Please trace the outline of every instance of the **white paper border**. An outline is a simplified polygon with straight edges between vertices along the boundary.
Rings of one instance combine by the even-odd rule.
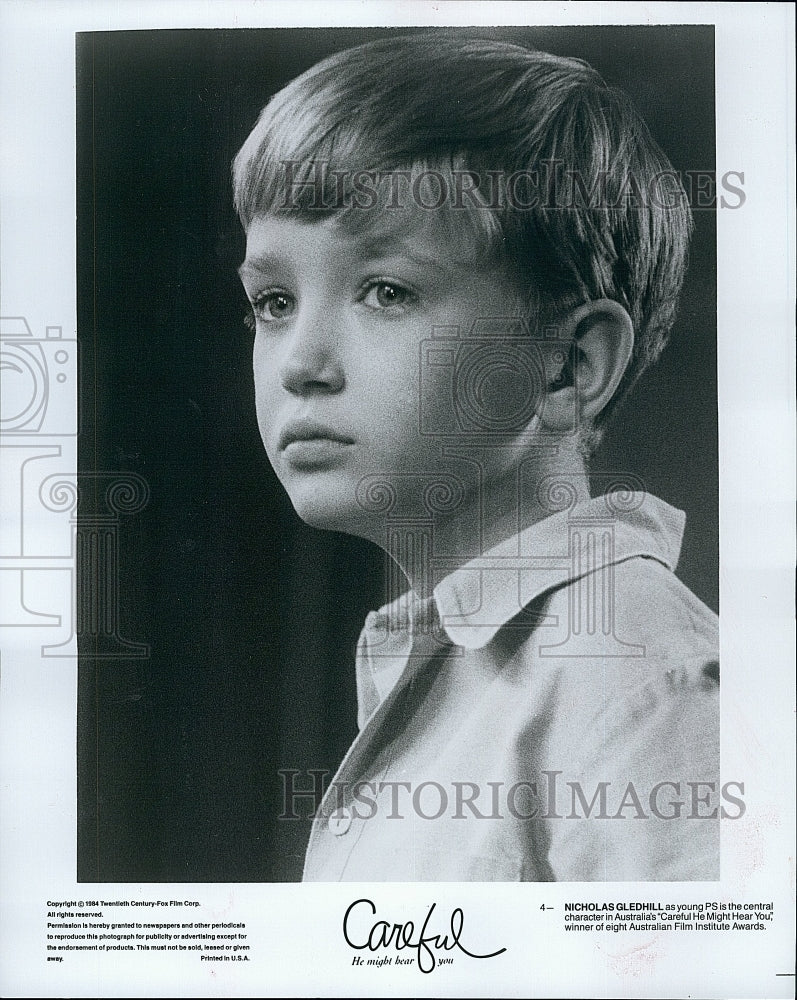
[[[74,337],[75,211],[74,32],[165,27],[256,27],[314,25],[715,23],[716,27],[717,171],[743,170],[747,200],[743,210],[717,213],[720,436],[720,598],[722,614],[722,778],[743,777],[748,816],[724,827],[722,884],[612,886],[538,885],[423,885],[378,887],[270,885],[101,886],[103,898],[201,899],[205,919],[246,919],[257,950],[249,968],[212,968],[190,961],[74,957],[59,966],[44,962],[45,901],[51,897],[83,899],[91,890],[75,883],[75,668],[73,660],[42,661],[37,630],[4,631],[0,710],[2,874],[0,984],[4,995],[43,996],[469,995],[775,997],[793,995],[793,979],[774,975],[793,969],[793,769],[794,351],[794,12],[789,4],[441,3],[95,3],[6,1],[0,8],[0,75],[2,175],[0,315],[24,315],[37,336],[53,323]],[[669,936],[642,955],[617,946],[567,940],[538,909],[543,901],[560,909],[564,900],[619,898],[776,900],[777,928],[754,937]],[[440,909],[463,906],[476,940],[507,946],[507,956],[487,963],[461,963],[432,977],[397,969],[348,971],[351,954],[341,941],[340,920],[347,903],[368,892],[388,915],[401,920],[436,900]],[[64,472],[74,471],[74,440],[63,439]],[[54,538],[54,558],[63,560],[69,539]],[[63,600],[64,590],[56,581],[53,599]]]

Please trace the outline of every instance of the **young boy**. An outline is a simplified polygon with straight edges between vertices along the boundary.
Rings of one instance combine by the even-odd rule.
[[[685,518],[625,476],[591,500],[586,460],[620,401],[665,345],[683,278],[691,221],[681,184],[629,102],[580,61],[446,32],[386,39],[334,55],[300,76],[270,101],[234,162],[234,191],[248,243],[240,273],[255,317],[254,370],[258,420],[266,451],[299,516],[311,526],[353,533],[382,545],[394,562],[389,603],[367,619],[356,654],[360,729],[314,820],[305,866],[305,880],[670,880],[719,878],[719,818],[739,800],[719,801],[717,626],[715,616],[674,577]]]

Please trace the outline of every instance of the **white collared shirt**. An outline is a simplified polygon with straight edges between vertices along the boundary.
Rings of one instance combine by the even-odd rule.
[[[425,602],[408,594],[368,617],[356,652],[360,732],[341,765],[314,819],[303,879],[327,881],[506,880],[685,880],[719,878],[719,816],[724,805],[735,816],[733,801],[720,802],[717,618],[675,576],[685,515],[656,498],[642,493],[601,496],[549,517],[446,575]]]

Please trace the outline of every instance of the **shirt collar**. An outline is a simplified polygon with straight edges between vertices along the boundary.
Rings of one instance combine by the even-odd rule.
[[[472,650],[486,646],[501,628],[539,596],[607,566],[639,556],[652,557],[674,571],[679,557],[686,515],[652,495],[640,492],[620,492],[589,499],[545,518],[444,576],[434,588],[432,597],[422,600],[410,591],[378,611],[368,614],[358,648],[357,676],[360,725],[396,684],[412,655],[426,660],[439,645],[440,627],[452,644]]]
[[[674,571],[679,557],[685,520],[685,514],[648,493],[609,493],[584,501],[535,523],[516,536],[501,543],[443,578],[434,589],[434,599],[443,628],[454,644],[472,649],[481,648],[491,641],[500,628],[540,595],[607,566],[639,556],[652,557]]]

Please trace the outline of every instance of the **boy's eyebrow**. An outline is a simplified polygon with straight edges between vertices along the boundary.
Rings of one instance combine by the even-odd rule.
[[[279,258],[273,253],[266,251],[266,252],[249,257],[244,260],[237,270],[239,277],[243,278],[245,274],[253,274],[271,269],[279,266]]]
[[[361,256],[384,256],[399,255],[405,257],[422,266],[431,266],[439,270],[444,270],[444,265],[440,263],[439,258],[422,254],[415,249],[412,244],[404,240],[393,240],[390,235],[381,234],[373,237],[369,240],[364,241],[361,248]]]
[[[420,253],[405,241],[395,242],[383,236],[379,236],[363,243],[359,249],[359,256],[381,256],[399,255],[407,258],[419,265],[426,267],[432,267],[439,271],[445,270],[445,265],[441,263],[438,258]],[[285,263],[278,255],[266,250],[265,252],[246,258],[236,271],[240,277],[276,268]]]

